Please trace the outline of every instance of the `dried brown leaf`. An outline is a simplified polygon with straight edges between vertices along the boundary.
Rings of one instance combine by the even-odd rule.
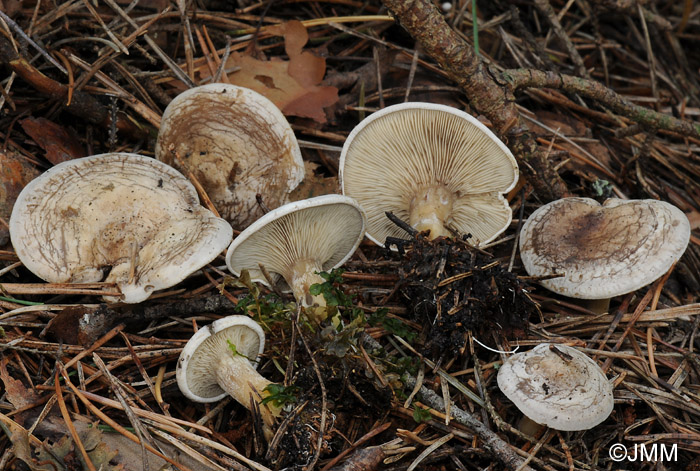
[[[311,118],[320,123],[326,122],[324,108],[338,102],[338,88],[319,85],[326,72],[325,59],[302,49],[308,40],[308,34],[303,24],[298,21],[291,21],[271,28],[273,34],[283,35],[285,39],[285,48],[290,60],[276,60],[264,61],[236,52],[231,54],[226,67],[240,67],[238,71],[229,75],[229,81],[233,84],[252,89],[265,96],[273,102],[287,115]],[[202,70],[202,78],[206,78],[209,72]]]
[[[126,469],[122,463],[111,464],[118,457],[119,452],[110,448],[106,442],[109,435],[103,435],[101,431],[97,428],[97,424],[93,424],[88,427],[80,427],[79,437],[85,448],[91,461],[97,469],[105,471],[122,471]],[[58,469],[60,469],[60,463],[54,458],[60,458],[63,463],[69,462],[74,463],[78,467],[68,469],[88,469],[84,466],[82,457],[76,451],[73,439],[67,435],[48,447],[50,453],[42,449],[38,449],[38,456],[42,461],[55,463],[59,465]]]
[[[687,218],[688,217],[690,224],[692,230],[699,229],[700,229],[700,212],[694,209],[693,209],[688,213],[686,213]]]
[[[326,177],[316,174],[317,164],[313,162],[305,161],[305,178],[289,196],[290,201],[296,201],[327,194],[340,193],[338,177]]]
[[[21,11],[23,0],[0,0],[0,10],[4,12],[5,14],[11,18],[13,18]]]
[[[0,151],[0,216],[4,221],[8,222],[16,199],[20,192],[29,181],[38,176],[39,172],[20,155],[9,151],[6,152]],[[9,233],[6,225],[0,224],[0,248],[9,241]]]
[[[337,90],[330,87],[313,87],[313,89],[295,99],[282,108],[284,114],[311,118],[320,123],[326,123],[326,117],[323,108],[331,105],[337,102],[338,98]]]
[[[7,369],[7,356],[0,361],[0,378],[4,384],[6,397],[9,402],[18,409],[34,403],[39,399],[39,395],[34,390],[26,388],[21,381],[11,377]]]
[[[321,82],[325,74],[325,59],[316,56],[309,52],[304,52],[290,59],[288,70],[289,75],[298,81],[304,88],[310,88]],[[333,89],[330,87],[323,87],[326,89]]]
[[[30,118],[23,119],[20,123],[25,132],[46,152],[46,157],[53,165],[69,160],[85,156],[86,154],[76,136],[65,128],[55,123],[44,118]]]
[[[285,51],[290,58],[301,54],[304,46],[308,41],[308,33],[305,26],[299,21],[293,20],[270,27],[268,30],[271,34],[284,37],[285,41]]]
[[[15,422],[11,421],[6,424],[10,432],[9,437],[13,445],[12,452],[13,450],[15,456],[22,461],[29,467],[31,471],[54,471],[58,468],[49,464],[39,463],[32,455],[32,448],[30,443],[28,431]]]

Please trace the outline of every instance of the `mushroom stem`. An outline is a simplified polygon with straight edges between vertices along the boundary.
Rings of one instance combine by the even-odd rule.
[[[518,423],[518,430],[523,433],[529,436],[539,438],[542,430],[545,426],[542,425],[536,422],[525,415],[523,415]]]
[[[608,312],[610,304],[610,298],[606,298],[602,299],[593,299],[585,300],[585,307],[591,311],[596,314],[603,314]]]
[[[315,260],[306,259],[297,261],[294,265],[290,278],[286,280],[292,289],[295,299],[305,307],[313,306],[315,304],[322,307],[326,306],[325,298],[321,295],[314,296],[309,293],[311,285],[326,282],[318,273],[324,271]]]
[[[442,185],[438,184],[421,188],[410,202],[409,213],[409,224],[419,231],[430,230],[429,238],[434,239],[441,236],[451,236],[450,232],[446,229],[445,224],[452,210],[454,197],[449,190]]]
[[[251,410],[251,397],[260,412],[263,423],[263,430],[268,441],[272,436],[275,419],[281,414],[281,409],[269,402],[265,404],[260,403],[269,394],[264,390],[271,382],[258,373],[247,358],[239,354],[230,353],[225,355],[220,359],[216,368],[216,377],[218,385],[239,403]]]

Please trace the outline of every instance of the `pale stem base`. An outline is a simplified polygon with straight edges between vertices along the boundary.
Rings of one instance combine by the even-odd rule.
[[[451,234],[445,225],[452,211],[454,197],[448,189],[441,185],[435,185],[420,189],[410,203],[409,214],[409,224],[420,232],[430,230],[429,238],[434,239],[441,236],[450,236]]]
[[[609,312],[610,298],[606,298],[604,299],[599,299],[585,300],[584,305],[586,308],[596,314],[603,314]]]
[[[220,359],[216,369],[216,376],[219,386],[238,402],[251,411],[251,399],[257,405],[263,422],[264,430],[267,439],[272,438],[275,420],[280,414],[281,410],[270,403],[261,404],[262,399],[269,394],[263,390],[272,383],[255,370],[249,360],[240,355],[236,355],[232,352]]]
[[[311,285],[324,283],[326,281],[317,273],[323,270],[320,263],[314,260],[300,260],[295,265],[291,274],[290,279],[285,278],[292,289],[295,299],[306,309],[307,315],[315,321],[320,322],[326,318],[322,313],[325,313],[326,301],[323,295],[311,295],[309,291]]]

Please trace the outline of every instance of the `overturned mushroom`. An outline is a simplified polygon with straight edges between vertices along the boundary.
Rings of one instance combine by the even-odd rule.
[[[256,194],[263,194],[266,207],[275,208],[286,202],[288,195],[304,178],[304,167],[300,151],[292,129],[279,109],[265,97],[250,89],[222,83],[215,83],[186,90],[171,101],[163,115],[155,150],[157,158],[178,168],[183,164],[198,179],[222,216],[238,229],[243,229],[264,214],[256,200]]]
[[[268,393],[264,389],[272,383],[256,371],[258,356],[264,352],[265,337],[262,328],[254,321],[247,316],[233,315],[215,321],[211,324],[198,330],[187,343],[181,353],[177,364],[176,375],[178,386],[182,393],[191,400],[204,403],[215,402],[229,395],[249,410],[253,408],[258,409],[263,421],[263,428],[267,439],[271,438],[275,418],[281,413],[280,409],[269,403],[262,404]]]
[[[683,254],[689,242],[690,226],[687,217],[676,207],[668,203],[655,200],[633,200],[609,199],[602,205],[590,198],[566,198],[554,201],[537,209],[523,225],[520,236],[520,255],[526,270],[531,276],[563,275],[539,282],[546,288],[561,295],[582,299],[603,300],[634,291],[654,281],[666,273]],[[599,309],[605,311],[606,303]]]
[[[518,167],[510,151],[497,137],[475,118],[464,112],[447,106],[427,103],[406,103],[388,107],[371,115],[356,127],[345,142],[340,159],[340,177],[344,194],[356,199],[367,214],[369,239],[381,245],[389,237],[403,237],[403,232],[384,216],[386,212],[391,212],[420,231],[430,230],[430,238],[450,235],[450,228],[462,234],[470,233],[475,241],[482,244],[491,241],[507,228],[512,218],[511,209],[503,195],[514,187],[518,178]]]
[[[357,203],[351,198],[339,195],[325,195],[287,204],[270,212],[254,223],[235,238],[228,250],[226,258],[228,269],[238,277],[243,270],[248,270],[253,281],[257,281],[269,286],[270,281],[265,277],[262,267],[266,269],[276,283],[281,277],[299,302],[306,307],[326,305],[322,295],[312,296],[309,292],[310,285],[325,282],[317,272],[330,270],[343,264],[355,251],[363,238],[365,227],[365,217]]]
[[[613,410],[614,403],[612,386],[599,366],[590,358],[576,349],[565,345],[541,344],[530,351],[513,355],[499,368],[497,379],[499,388],[526,416],[536,423],[546,425],[556,430],[569,431],[586,430],[592,428],[605,420]]]
[[[19,195],[10,220],[10,233],[13,246],[22,263],[36,275],[49,282],[68,282],[77,283],[103,281],[116,283],[124,296],[120,299],[108,298],[109,301],[142,302],[154,291],[171,287],[214,259],[231,242],[232,230],[229,224],[200,205],[196,191],[186,178],[174,169],[154,159],[127,153],[111,153],[67,161],[53,167],[29,183]]]

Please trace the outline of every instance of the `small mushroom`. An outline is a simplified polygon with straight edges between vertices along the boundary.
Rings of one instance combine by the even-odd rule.
[[[572,347],[544,343],[527,352],[513,355],[499,368],[497,379],[499,388],[516,406],[520,411],[533,421],[561,431],[576,431],[590,429],[604,421],[612,412],[614,404],[612,386],[599,366],[589,357]]]
[[[317,273],[338,267],[350,258],[361,242],[365,231],[365,217],[359,205],[351,198],[340,195],[325,195],[287,204],[268,213],[250,226],[235,238],[228,250],[226,258],[228,269],[238,277],[243,270],[248,270],[252,280],[260,282],[268,286],[282,278],[295,297],[304,307],[319,306],[324,307],[326,303],[322,295],[312,296],[309,292],[310,285],[326,281]],[[265,268],[273,279],[268,281],[261,267]]]
[[[272,383],[256,371],[258,357],[264,352],[265,336],[261,327],[249,317],[240,315],[232,315],[218,320],[198,330],[187,343],[181,353],[177,364],[176,375],[178,387],[185,396],[194,401],[204,403],[216,402],[229,395],[249,410],[253,407],[260,411],[266,438],[270,438],[275,419],[281,413],[280,409],[269,402],[263,405],[262,401],[269,393],[264,389]]]
[[[609,199],[602,205],[593,199],[572,197],[554,201],[537,209],[523,225],[520,236],[520,252],[524,267],[530,276],[564,275],[559,277],[540,281],[543,286],[556,293],[573,298],[597,300],[604,300],[634,291],[654,281],[666,273],[683,254],[689,242],[690,226],[687,217],[676,207],[668,203],[655,200],[633,200]],[[605,311],[608,305],[605,301],[599,310]]]
[[[127,153],[111,153],[71,160],[53,167],[29,183],[18,196],[10,220],[10,233],[13,246],[19,258],[28,269],[44,280],[57,283],[112,282],[118,285],[123,295],[119,300],[111,297],[105,300],[135,303],[143,301],[154,291],[171,287],[213,260],[232,240],[232,230],[229,224],[200,205],[195,189],[183,175],[167,165],[154,159]]]
[[[215,83],[186,90],[171,101],[163,115],[155,150],[157,158],[177,168],[184,164],[199,181],[221,215],[237,229],[243,229],[264,214],[256,199],[257,194],[264,194],[264,203],[269,208],[275,208],[286,202],[288,195],[304,178],[304,168],[301,153],[292,129],[282,113],[271,101],[253,90],[229,84]],[[175,158],[174,152],[181,158]]]
[[[517,163],[509,150],[490,130],[469,114],[448,106],[416,102],[389,106],[365,119],[351,132],[341,152],[339,171],[343,194],[355,198],[366,212],[368,224],[367,237],[382,246],[387,237],[405,237],[404,233],[384,215],[390,211],[419,231],[430,230],[430,238],[451,235],[450,229],[463,234],[470,233],[476,243],[483,244],[493,240],[508,227],[512,218],[511,208],[503,195],[514,187],[518,178]]]

